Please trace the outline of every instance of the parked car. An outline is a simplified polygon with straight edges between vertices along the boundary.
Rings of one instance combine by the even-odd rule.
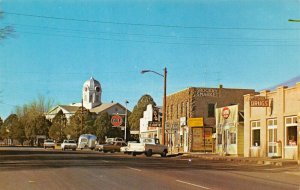
[[[159,139],[155,138],[141,138],[140,141],[140,143],[133,142],[129,142],[127,147],[122,148],[121,151],[128,154],[133,154],[131,155],[135,156],[139,154],[144,154],[148,157],[150,157],[154,154],[159,154],[163,157],[166,157],[168,152],[168,147],[160,144]]]
[[[116,152],[120,152],[120,148],[122,147],[126,147],[128,145],[123,141],[114,141],[116,142],[112,142],[105,144],[101,144],[96,146],[96,150],[101,151],[105,152],[103,153],[109,152],[113,153]]]
[[[44,140],[44,144],[43,147],[44,145],[44,149],[49,148],[55,149],[55,142],[51,139],[46,139],[48,140]]]
[[[61,148],[63,151],[67,149],[73,149],[71,150],[76,151],[77,145],[75,141],[73,140],[64,140],[62,144],[61,143]]]
[[[97,137],[95,135],[89,134],[82,134],[84,135],[80,135],[78,142],[78,148],[82,150],[82,149],[87,148],[92,150],[94,149],[96,145],[96,141]]]

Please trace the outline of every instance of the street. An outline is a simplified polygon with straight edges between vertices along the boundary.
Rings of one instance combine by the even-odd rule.
[[[250,189],[274,189],[300,190],[300,170],[299,166],[292,166],[280,167],[265,165],[251,165],[232,163],[224,161],[213,161],[175,157],[160,158],[156,156],[149,158],[142,155],[134,157],[118,153],[105,153],[87,150],[67,151],[37,148],[8,148],[0,147],[0,190],[29,189],[68,189],[72,190],[77,189],[141,189],[145,190],[150,189],[241,189],[245,190]]]

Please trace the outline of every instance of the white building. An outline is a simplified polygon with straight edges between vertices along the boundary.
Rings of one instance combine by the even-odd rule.
[[[158,109],[154,109],[153,105],[151,104],[149,104],[143,114],[143,118],[140,118],[140,137],[153,137],[151,138],[158,137],[156,138],[160,137],[161,130],[161,126],[159,127],[155,126],[158,124],[154,122],[161,122],[161,114],[162,114],[160,106]],[[152,122],[152,126],[148,124]],[[154,118],[157,117],[157,119]],[[155,120],[157,121],[154,121]]]
[[[101,85],[100,82],[91,77],[90,79],[84,82],[82,90],[82,103],[74,103],[67,105],[58,105],[45,114],[47,119],[52,120],[59,111],[62,110],[68,120],[72,116],[83,106],[84,108],[89,110],[91,112],[98,114],[104,111],[108,113],[109,115],[118,114],[125,114],[126,108],[120,104],[116,102],[106,103],[102,103],[101,99],[102,91]]]

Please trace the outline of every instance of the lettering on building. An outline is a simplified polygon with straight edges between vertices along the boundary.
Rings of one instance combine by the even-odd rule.
[[[201,97],[217,97],[219,96],[219,92],[218,89],[202,88],[198,89],[197,88],[196,95],[196,96]]]
[[[267,97],[261,96],[255,96],[251,98],[250,99],[250,107],[269,107],[269,99],[265,98]]]

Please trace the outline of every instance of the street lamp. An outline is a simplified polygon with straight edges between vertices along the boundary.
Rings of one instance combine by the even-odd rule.
[[[126,99],[125,102],[125,109],[126,107],[125,114],[125,128],[124,132],[125,131],[124,136],[124,140],[126,143],[126,137],[127,133],[126,135],[127,131],[126,129],[127,127],[127,104],[129,103]]]
[[[162,122],[162,144],[165,144],[165,130],[166,114],[166,87],[167,73],[167,69],[165,66],[164,70],[164,74],[161,74],[155,71],[151,70],[142,70],[141,73],[142,74],[149,72],[151,72],[163,77],[164,79],[164,90],[163,101],[163,105]]]

